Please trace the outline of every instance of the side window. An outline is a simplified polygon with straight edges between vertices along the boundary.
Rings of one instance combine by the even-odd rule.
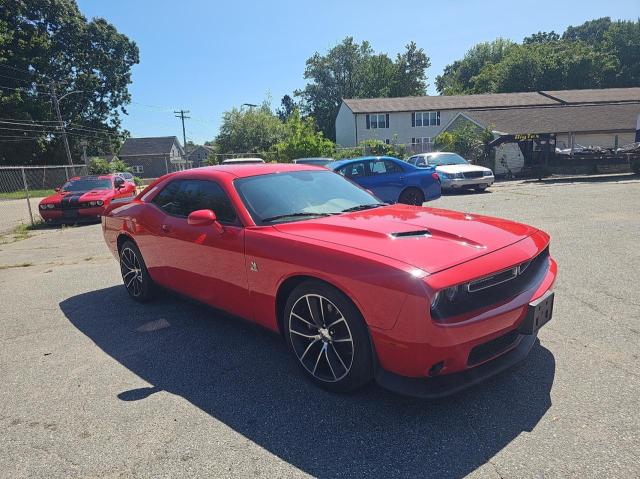
[[[370,168],[372,175],[382,175],[387,173],[386,167],[385,166],[385,162],[382,160],[376,160],[370,162]]]
[[[421,156],[419,157],[417,157],[417,161],[415,163],[416,166],[422,166],[426,165],[426,162],[425,157]]]
[[[403,168],[395,162],[387,160],[384,160],[385,168],[387,173],[391,174],[396,173],[403,173]]]
[[[419,157],[413,156],[415,157],[411,157],[406,161],[410,164],[414,164],[413,165],[417,164],[417,161]]]
[[[354,163],[346,165],[340,172],[342,174],[347,177],[352,179],[356,179],[365,176],[366,174],[365,166],[363,162],[357,162],[359,163]]]
[[[220,186],[213,181],[201,180],[177,180],[170,183],[153,199],[153,203],[170,215],[181,217],[187,217],[191,212],[202,209],[210,209],[214,211],[219,221],[226,224],[237,224],[237,217],[230,200]]]

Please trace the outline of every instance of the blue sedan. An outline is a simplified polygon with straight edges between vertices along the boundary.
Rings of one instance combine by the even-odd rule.
[[[369,190],[384,202],[391,203],[402,203],[416,205],[422,205],[423,202],[439,198],[441,194],[440,180],[434,168],[419,168],[393,157],[382,156],[384,157],[366,157],[337,161],[325,166],[350,179],[364,188]]]

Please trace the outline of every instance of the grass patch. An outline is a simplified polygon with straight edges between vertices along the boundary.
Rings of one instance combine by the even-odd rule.
[[[18,191],[0,193],[0,199],[26,199],[26,194],[24,190],[16,190]],[[44,197],[52,195],[56,192],[52,189],[40,189],[36,190],[29,190],[29,195],[31,198]]]

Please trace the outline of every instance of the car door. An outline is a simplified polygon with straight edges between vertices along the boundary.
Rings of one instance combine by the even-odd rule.
[[[350,163],[338,169],[337,172],[356,183],[364,188],[368,188],[367,183],[367,174],[368,174],[365,161],[359,161]]]
[[[153,204],[163,212],[159,233],[159,244],[163,246],[164,254],[162,282],[171,289],[216,307],[240,316],[249,317],[248,288],[244,249],[244,228],[240,223],[229,197],[221,186],[213,180],[191,179],[181,179],[170,183],[171,193],[163,200],[161,193],[154,197]],[[213,225],[188,225],[187,218],[190,213],[202,209],[211,209],[215,213],[222,227],[221,231]]]
[[[376,159],[374,160],[369,160],[369,175],[367,179],[369,186],[365,186],[369,189],[378,197],[384,201],[390,203],[395,203],[399,196],[405,185],[405,174],[403,168],[394,161],[386,159]]]

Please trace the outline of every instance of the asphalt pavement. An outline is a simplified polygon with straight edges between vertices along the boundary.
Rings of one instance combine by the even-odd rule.
[[[535,225],[552,234],[551,252],[559,264],[554,317],[539,333],[539,342],[523,365],[456,396],[433,402],[397,396],[372,385],[353,395],[337,395],[321,391],[304,379],[279,336],[219,312],[168,294],[147,306],[131,302],[122,286],[117,264],[104,246],[99,225],[37,231],[30,238],[0,245],[0,477],[328,477],[545,477],[640,477],[640,458],[640,180],[624,176],[594,181],[497,184],[486,193],[445,195],[431,206],[504,217]]]

